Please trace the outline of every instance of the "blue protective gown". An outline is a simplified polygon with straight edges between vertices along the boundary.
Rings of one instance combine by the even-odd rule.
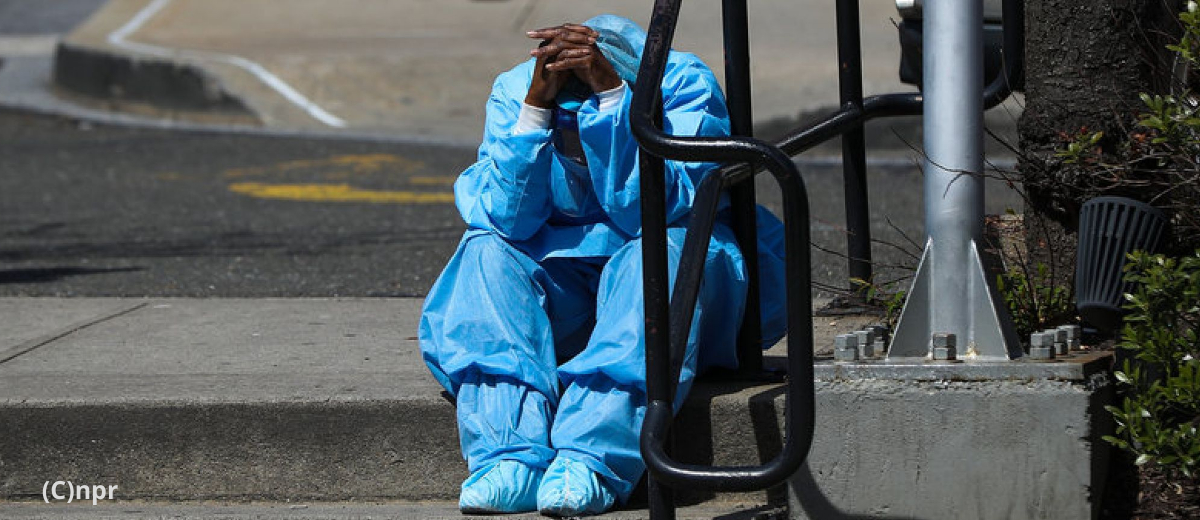
[[[629,129],[630,88],[616,107],[602,112],[594,96],[577,109],[579,132],[587,166],[563,158],[552,145],[552,130],[513,132],[536,63],[532,59],[497,77],[486,107],[486,129],[477,162],[463,172],[454,187],[457,206],[469,229],[427,297],[418,333],[423,356],[434,376],[456,399],[462,451],[472,473],[508,458],[543,469],[557,456],[578,460],[600,475],[624,503],[644,469],[637,443],[646,403],[641,258],[638,146]],[[714,230],[678,393],[681,401],[699,369],[736,366],[735,339],[743,314],[746,289],[745,265],[729,227],[719,223]],[[693,54],[671,52],[663,83],[665,131],[677,135],[721,136],[730,133],[724,98],[711,71]],[[780,225],[768,212],[759,211],[765,345],[773,343],[784,334]],[[669,263],[673,279],[680,255],[695,189],[714,164],[666,162]],[[638,60],[646,34],[630,21],[608,15],[584,23],[618,33]]]

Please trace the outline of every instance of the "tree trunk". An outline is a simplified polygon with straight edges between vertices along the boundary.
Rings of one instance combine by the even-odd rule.
[[[1098,145],[1111,152],[1124,139],[1144,104],[1137,98],[1140,92],[1164,92],[1169,86],[1173,54],[1165,46],[1177,40],[1179,31],[1178,13],[1184,8],[1184,0],[1028,0],[1026,7],[1026,106],[1019,122],[1021,159],[1019,166],[1029,198],[1026,210],[1026,237],[1032,262],[1045,262],[1053,268],[1058,282],[1067,283],[1073,273],[1075,236],[1079,210],[1084,200],[1074,200],[1071,190],[1053,189],[1062,165],[1055,155],[1069,140],[1082,132],[1104,131],[1105,136]]]

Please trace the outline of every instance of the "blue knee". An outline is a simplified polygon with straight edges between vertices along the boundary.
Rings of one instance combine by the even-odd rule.
[[[539,390],[552,394],[557,391],[557,382],[552,375],[555,363],[551,327],[541,307],[545,296],[534,280],[539,265],[496,234],[482,232],[469,232],[426,298],[419,328],[419,338],[423,357],[434,376],[452,394],[457,394],[458,386],[467,372],[475,370],[496,375],[510,376],[528,382]]]

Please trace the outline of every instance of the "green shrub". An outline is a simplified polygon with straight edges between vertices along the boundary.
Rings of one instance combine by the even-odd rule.
[[[1200,469],[1200,437],[1196,434],[1200,421],[1200,257],[1199,249],[1195,254],[1178,259],[1138,252],[1131,254],[1125,279],[1136,283],[1134,291],[1126,296],[1128,313],[1119,347],[1131,351],[1133,359],[1127,360],[1115,375],[1127,392],[1120,406],[1107,406],[1117,422],[1116,436],[1106,436],[1105,440],[1136,455],[1137,465],[1154,463],[1169,471],[1175,471],[1194,478]]]
[[[1032,333],[1057,325],[1067,323],[1074,316],[1075,310],[1070,289],[1056,283],[1046,264],[1038,262],[1031,273],[1026,273],[1023,267],[1011,268],[1004,274],[997,277],[997,288],[1007,305],[1018,333],[1019,337],[1027,337]]]
[[[859,278],[851,278],[851,283],[854,291],[862,297],[867,304],[877,306],[884,311],[883,324],[891,330],[895,329],[907,297],[907,292],[902,289],[898,288],[899,281],[887,283],[882,286]]]

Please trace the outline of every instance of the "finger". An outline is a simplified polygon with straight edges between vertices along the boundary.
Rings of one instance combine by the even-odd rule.
[[[543,40],[542,46],[544,46],[555,43],[567,44],[573,46],[586,46],[594,44],[594,39],[582,34],[570,32],[566,32]]]
[[[596,39],[599,34],[593,30],[585,26],[575,24],[533,30],[526,33],[528,37],[538,39],[551,39],[556,38],[565,39],[574,43],[585,44],[595,43]]]
[[[544,39],[550,39],[558,36],[561,32],[565,32],[563,26],[555,26],[527,31],[527,36],[531,38]]]
[[[550,71],[558,71],[587,68],[590,65],[591,61],[590,57],[581,57],[577,58],[571,58],[559,59],[551,63],[546,65],[546,69]]]
[[[596,42],[596,37],[589,32],[573,30],[562,30],[557,37],[557,38],[564,41],[582,45],[589,45]],[[580,26],[579,27],[586,29],[586,27]]]
[[[560,27],[576,32],[579,32],[585,34],[594,38],[599,36],[599,33],[595,30],[585,25],[568,23]]]
[[[533,56],[549,58],[557,55],[560,51],[566,47],[563,42],[557,39],[547,40],[537,48],[534,49],[529,53]]]
[[[531,56],[546,57],[555,57],[566,49],[590,49],[591,45],[584,43],[577,43],[565,40],[559,38],[555,38],[546,42],[531,52]]]
[[[592,49],[589,47],[571,47],[563,50],[557,54],[557,58],[560,60],[567,58],[571,58],[586,57],[592,55]]]

